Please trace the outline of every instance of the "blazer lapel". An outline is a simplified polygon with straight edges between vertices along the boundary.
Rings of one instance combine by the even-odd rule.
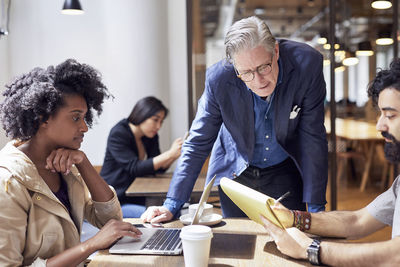
[[[250,160],[253,153],[255,140],[254,139],[254,116],[253,99],[251,91],[247,87],[244,82],[237,78],[237,83],[235,87],[238,89],[238,95],[234,96],[237,99],[233,99],[233,103],[237,103],[235,112],[235,116],[237,128],[236,131],[231,131],[231,134],[236,141],[237,139],[238,148],[241,152],[247,154]]]
[[[291,90],[290,88],[297,85],[293,84],[294,78],[290,73],[294,71],[294,68],[290,60],[290,59],[285,58],[284,54],[280,54],[281,63],[283,71],[283,77],[282,81],[275,90],[275,102],[274,106],[275,110],[275,119],[274,123],[276,136],[277,140],[282,144],[286,138],[288,130],[289,120],[290,113],[292,109],[295,90]]]

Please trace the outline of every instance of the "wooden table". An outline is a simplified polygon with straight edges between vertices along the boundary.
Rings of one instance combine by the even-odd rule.
[[[377,149],[377,145],[381,143],[382,144],[384,139],[383,138],[379,131],[376,130],[376,124],[369,122],[358,121],[353,119],[346,119],[336,118],[335,124],[336,130],[336,136],[339,138],[350,141],[355,141],[361,146],[361,150],[364,154],[365,158],[365,165],[361,181],[360,190],[364,192],[369,176],[369,174],[373,158],[375,152],[382,154],[384,152]],[[330,133],[330,118],[325,117],[325,127],[328,134]]]
[[[219,224],[212,227],[213,235],[210,253],[209,266],[239,266],[243,267],[266,266],[313,266],[306,261],[293,259],[280,253],[275,244],[262,226],[248,219],[225,219]],[[128,267],[133,266],[180,267],[184,266],[184,260],[183,255],[177,256],[143,255],[113,255],[108,253],[108,250],[103,250],[98,252],[88,266],[90,267],[121,266]],[[174,221],[163,225],[166,227],[183,227],[179,221]],[[141,223],[139,219],[126,219],[133,223]]]
[[[163,199],[166,197],[172,177],[172,173],[167,173],[163,174],[158,174],[155,176],[141,177],[137,177],[125,192],[126,196],[137,197],[146,197],[146,206],[160,205],[163,203]],[[200,175],[196,181],[191,196],[193,199],[193,201],[199,200],[204,188],[206,177],[205,175]],[[210,196],[218,196],[218,188],[214,186],[211,191]]]

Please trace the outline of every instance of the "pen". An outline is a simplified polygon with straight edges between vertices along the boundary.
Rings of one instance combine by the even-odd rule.
[[[288,196],[290,195],[290,191],[287,192],[280,197],[275,201],[275,205],[280,202]]]
[[[183,141],[184,141],[188,138],[189,134],[189,131],[186,131],[184,137],[183,136]]]

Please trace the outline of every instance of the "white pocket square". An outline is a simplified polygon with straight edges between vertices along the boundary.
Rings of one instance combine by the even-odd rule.
[[[300,111],[302,109],[296,105],[292,108],[294,109],[290,112],[290,114],[289,118],[291,119],[295,119]]]

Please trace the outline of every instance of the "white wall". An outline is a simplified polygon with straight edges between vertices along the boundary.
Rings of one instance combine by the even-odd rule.
[[[6,40],[7,36],[1,36],[0,39],[0,89],[1,87],[0,92],[2,92],[5,84],[8,82],[9,78],[9,70],[7,66],[8,66],[8,43]],[[0,148],[4,146],[8,140],[5,135],[5,131],[3,129],[1,125],[0,127]],[[3,97],[1,93],[0,95],[0,101],[4,100],[3,99]]]
[[[59,13],[64,0],[13,0],[11,7],[9,36],[0,40],[1,57],[0,66],[0,80],[3,89],[4,81],[38,66],[56,65],[70,57],[93,66],[103,74],[103,80],[115,98],[105,102],[103,113],[94,126],[86,135],[82,148],[94,165],[101,165],[103,160],[108,132],[117,121],[128,116],[136,101],[145,96],[153,95],[161,99],[170,110],[170,114],[165,121],[160,133],[161,150],[165,151],[174,139],[183,135],[188,128],[187,117],[187,102],[186,15],[185,0],[171,0],[167,1],[151,0],[95,0],[80,0],[86,14],[79,16],[69,16]],[[0,146],[7,141],[2,131],[0,138]],[[2,61],[5,52],[8,56],[8,61]]]

